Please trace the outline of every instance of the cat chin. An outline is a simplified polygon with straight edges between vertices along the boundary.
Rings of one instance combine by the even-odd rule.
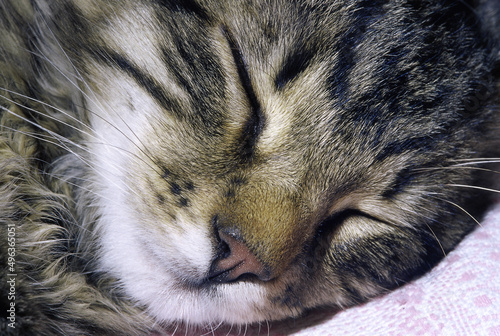
[[[243,324],[264,320],[265,289],[257,283],[241,283],[207,285],[203,283],[211,263],[212,245],[203,227],[183,222],[183,230],[169,230],[168,236],[153,235],[142,228],[147,224],[131,217],[128,207],[120,207],[118,202],[107,203],[98,224],[100,235],[99,264],[100,270],[116,278],[125,296],[142,308],[159,322],[163,323],[182,322],[188,325],[210,325],[222,323]]]
[[[241,283],[229,285],[221,285],[210,291],[201,293],[197,291],[186,291],[175,288],[171,288],[163,295],[159,295],[155,293],[145,293],[141,299],[147,306],[146,311],[157,320],[166,323],[176,323],[181,321],[187,325],[195,325],[199,326],[216,325],[223,323],[241,325],[261,321],[266,319],[259,308],[265,300],[262,300],[263,292],[256,284]]]

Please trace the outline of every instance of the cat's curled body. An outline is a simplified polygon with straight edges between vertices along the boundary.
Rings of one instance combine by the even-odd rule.
[[[9,308],[7,274],[15,274],[17,328],[35,335],[119,335],[147,334],[160,325],[180,321],[189,324],[245,323],[294,317],[316,306],[350,306],[405,283],[429,269],[477,225],[469,214],[480,168],[475,162],[492,154],[498,143],[494,138],[497,120],[495,64],[498,60],[495,1],[316,1],[310,0],[200,1],[0,0],[0,209],[3,307]]]

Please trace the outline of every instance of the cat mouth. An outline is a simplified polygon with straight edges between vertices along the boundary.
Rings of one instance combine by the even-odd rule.
[[[243,262],[228,270],[223,270],[218,272],[212,273],[208,276],[204,282],[205,285],[224,284],[224,283],[228,284],[240,282],[257,282],[261,280],[254,274],[250,273],[243,273],[235,278],[234,274],[238,272],[238,268],[242,266]]]

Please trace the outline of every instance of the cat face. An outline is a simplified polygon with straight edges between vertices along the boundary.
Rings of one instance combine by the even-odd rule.
[[[123,3],[119,9],[98,11],[91,5],[75,2],[71,11],[89,20],[72,18],[70,23],[88,35],[88,45],[77,45],[78,37],[61,34],[59,40],[73,47],[67,50],[81,75],[85,118],[89,128],[82,137],[90,193],[82,191],[79,202],[92,205],[99,218],[96,223],[99,269],[115,277],[128,296],[161,321],[244,323],[295,316],[309,308],[326,305],[347,306],[366,299],[406,281],[430,268],[474,226],[464,210],[470,197],[456,186],[475,183],[470,171],[451,168],[460,160],[480,156],[490,114],[484,106],[471,110],[466,103],[477,91],[477,83],[484,83],[492,62],[477,27],[466,21],[473,14],[459,4],[442,7],[433,4],[360,2],[336,1],[320,5],[298,2],[177,3],[165,1]]]

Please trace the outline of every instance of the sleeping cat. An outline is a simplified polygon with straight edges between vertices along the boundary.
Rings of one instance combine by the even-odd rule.
[[[332,0],[255,0],[249,1],[181,0],[0,0],[0,189],[2,328],[8,334],[30,335],[147,335],[172,323],[191,325],[243,324],[297,317],[314,307],[349,307],[408,282],[435,266],[474,226],[486,201],[478,192],[491,186],[487,180],[498,146],[497,76],[500,6],[496,1]]]

